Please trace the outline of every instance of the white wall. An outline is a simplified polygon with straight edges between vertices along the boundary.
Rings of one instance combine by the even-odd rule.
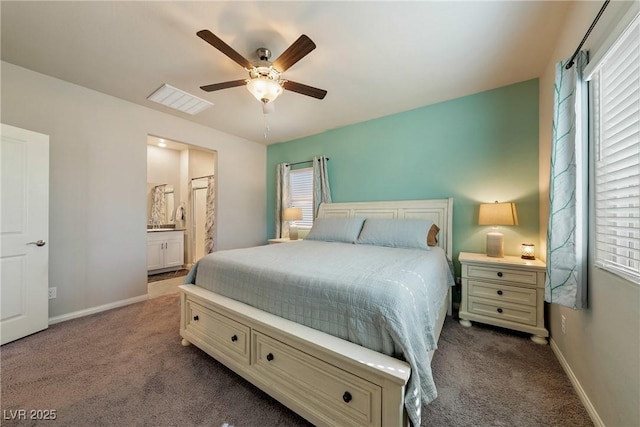
[[[218,151],[218,248],[223,249],[251,246],[265,243],[266,217],[266,146],[231,135],[22,68],[1,61],[1,107],[3,123],[50,135],[50,286],[57,286],[57,299],[50,301],[49,317],[57,317],[144,295],[146,291],[146,188],[147,134],[157,135]]]
[[[640,287],[629,282],[595,268],[591,265],[589,269],[589,309],[576,311],[553,304],[549,305],[549,326],[552,339],[581,387],[588,402],[587,408],[599,424],[609,426],[640,426]],[[603,2],[585,2],[573,3],[565,21],[564,32],[557,41],[555,50],[540,80],[540,230],[541,256],[545,255],[548,211],[549,163],[552,131],[554,64],[571,56],[601,7]],[[611,2],[585,45],[586,49],[593,51],[602,43],[620,17],[630,7],[630,2]],[[566,321],[566,335],[561,332],[561,318],[564,314]]]
[[[188,175],[189,179],[211,175],[215,175],[215,158],[214,153],[200,150],[189,150],[189,164]]]
[[[147,182],[157,184],[170,184],[174,186],[174,191],[180,191],[179,187],[180,183],[180,151],[158,147],[151,145],[147,145]]]

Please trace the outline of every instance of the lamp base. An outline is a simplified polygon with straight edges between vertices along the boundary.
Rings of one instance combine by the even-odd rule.
[[[490,232],[487,234],[486,247],[486,252],[487,256],[491,257],[504,258],[504,245],[503,234],[499,232]]]
[[[289,239],[292,240],[298,240],[298,232],[297,227],[292,225],[289,229]]]

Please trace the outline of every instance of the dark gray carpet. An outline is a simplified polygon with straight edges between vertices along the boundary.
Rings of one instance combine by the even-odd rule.
[[[5,345],[0,349],[2,425],[93,426],[224,426],[310,426],[304,420],[193,346],[180,346],[178,297],[171,295],[51,326],[48,330]],[[439,392],[438,399],[423,409],[423,426],[588,426],[592,423],[549,347],[536,345],[524,336],[484,327],[463,328],[453,319],[448,318],[433,363],[434,376]],[[19,409],[29,410],[56,410],[56,421],[12,420],[10,414]]]

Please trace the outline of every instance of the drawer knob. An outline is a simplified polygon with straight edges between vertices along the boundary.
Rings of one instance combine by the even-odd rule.
[[[499,277],[503,277],[503,273],[502,272],[498,272],[497,275]]]
[[[503,309],[501,308],[497,308],[497,312],[500,313],[504,312],[503,311]]]
[[[194,321],[198,321],[199,320],[199,316],[197,315],[196,314],[193,318]]]
[[[268,353],[266,357],[267,361],[269,361],[269,362],[273,360],[274,358],[273,354],[272,353]]]
[[[237,334],[236,336],[235,334],[231,337],[231,341],[234,342],[238,340]]]
[[[498,290],[497,293],[499,295],[503,295],[503,291],[502,290]]]
[[[343,394],[343,399],[345,403],[349,403],[352,399],[352,396],[348,391]]]

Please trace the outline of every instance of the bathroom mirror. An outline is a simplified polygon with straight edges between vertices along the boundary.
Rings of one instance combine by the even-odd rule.
[[[174,190],[173,185],[160,183],[147,183],[148,227],[159,227],[163,225],[173,225],[174,223],[175,202],[174,197]]]

